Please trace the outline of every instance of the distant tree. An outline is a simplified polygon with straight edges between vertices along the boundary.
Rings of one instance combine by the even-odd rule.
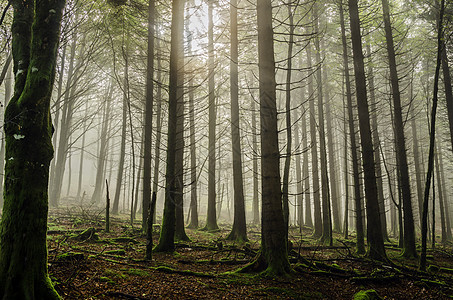
[[[61,0],[38,1],[26,0],[11,0],[14,10],[12,42],[15,80],[14,94],[5,112],[5,122],[6,154],[4,204],[0,233],[0,298],[5,299],[60,299],[48,276],[46,236],[47,228],[49,167],[53,155],[52,138],[52,126],[50,112],[50,102],[55,73],[62,12],[65,1]]]

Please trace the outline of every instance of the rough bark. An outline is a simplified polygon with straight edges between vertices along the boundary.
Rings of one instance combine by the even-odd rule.
[[[232,230],[227,239],[232,240],[243,241],[247,241],[245,207],[243,185],[242,162],[242,155],[240,139],[239,108],[238,66],[238,48],[237,25],[237,0],[231,0],[230,5],[230,56],[230,86],[231,108],[231,130],[232,142],[233,176],[234,208],[234,217]]]
[[[155,7],[155,0],[148,0],[148,20],[147,43],[147,60],[146,85],[145,108],[144,140],[143,149],[144,153],[143,160],[143,189],[142,196],[143,194],[142,203],[142,230],[146,232],[148,228],[147,224],[148,216],[148,210],[151,200],[151,163],[152,159],[151,155],[152,149],[152,123],[154,99],[153,97],[154,81],[153,83],[154,75],[154,39]]]
[[[158,244],[153,251],[173,251],[175,246],[174,244],[175,232],[175,225],[176,175],[176,159],[178,110],[178,85],[181,81],[182,74],[180,72],[182,57],[177,57],[181,53],[179,48],[182,37],[179,29],[181,24],[184,20],[184,0],[173,0],[172,5],[171,39],[170,62],[169,102],[168,105],[168,127],[167,150],[165,198],[162,227]]]
[[[354,200],[356,217],[355,219],[356,223],[356,241],[357,239],[356,249],[358,254],[364,254],[365,250],[364,235],[362,217],[361,192],[360,191],[361,186],[359,174],[358,158],[356,141],[354,116],[353,111],[352,92],[350,79],[348,55],[346,38],[345,27],[344,14],[342,5],[340,5],[340,17],[342,37],[343,57],[343,65],[345,77],[346,95],[347,100],[348,122],[350,143],[353,173]]]
[[[257,3],[258,38],[259,79],[260,101],[261,139],[262,199],[261,251],[255,262],[250,265],[258,270],[264,270],[265,274],[273,276],[287,274],[290,270],[287,251],[287,241],[284,234],[285,229],[281,199],[282,195],[281,190],[279,160],[277,121],[276,94],[275,67],[273,44],[272,11],[271,0],[262,0]]]
[[[320,196],[319,175],[318,162],[317,139],[316,132],[318,131],[316,121],[315,104],[313,82],[313,76],[309,75],[308,80],[309,106],[310,116],[310,140],[311,144],[310,146],[311,150],[312,178],[313,200],[314,212],[314,227],[313,236],[317,238],[321,237],[322,233],[321,201]],[[312,49],[309,43],[307,46],[307,56],[308,70],[311,72],[312,67],[311,52]]]
[[[208,153],[208,196],[207,219],[204,229],[209,231],[218,229],[216,207],[216,171],[216,105],[215,101],[214,62],[214,49],[213,18],[213,0],[209,0],[208,3],[208,86],[209,90],[208,94],[209,112]]]
[[[392,92],[394,116],[394,125],[396,149],[398,159],[400,187],[402,196],[404,219],[404,246],[402,255],[406,257],[417,257],[417,254],[415,246],[415,231],[412,207],[410,185],[406,148],[402,110],[399,83],[393,38],[391,24],[388,0],[382,0],[385,34],[390,73],[390,79],[392,88]]]
[[[52,138],[52,126],[50,112],[50,101],[55,74],[56,60],[60,31],[62,12],[65,1],[57,0],[44,1],[14,0],[12,4],[14,8],[14,16],[12,28],[12,41],[15,81],[14,95],[5,112],[5,123],[6,153],[4,206],[0,230],[0,298],[5,299],[60,299],[47,274],[47,254],[46,239],[47,223],[49,166],[53,155]]]
[[[362,159],[364,175],[365,188],[367,227],[367,256],[373,259],[380,260],[387,260],[386,256],[381,228],[379,212],[379,205],[377,195],[377,188],[375,172],[375,165],[371,131],[369,111],[367,99],[366,83],[360,26],[359,14],[357,0],[349,0],[349,11],[354,64],[357,103],[358,109],[360,134],[362,151]]]

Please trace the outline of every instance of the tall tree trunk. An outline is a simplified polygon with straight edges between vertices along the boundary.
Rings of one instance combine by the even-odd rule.
[[[333,217],[333,230],[337,232],[341,232],[340,212],[339,207],[340,198],[337,190],[339,178],[337,176],[336,150],[334,135],[332,125],[331,101],[329,91],[330,89],[328,79],[328,69],[325,67],[323,71],[323,78],[325,90],[326,124],[326,130],[328,142],[327,144],[328,150],[329,168],[330,192],[331,198],[330,196],[332,210],[331,217]]]
[[[292,150],[292,134],[291,111],[291,84],[292,62],[292,53],[294,38],[293,9],[290,4],[287,4],[288,13],[289,31],[289,37],[287,55],[287,65],[285,89],[285,107],[286,129],[286,148],[284,168],[283,172],[282,191],[282,199],[284,220],[285,222],[286,237],[288,240],[289,212],[289,177],[291,160]]]
[[[175,229],[175,239],[182,241],[190,241],[189,237],[186,235],[184,225],[184,207],[183,203],[184,173],[184,120],[185,116],[184,105],[184,32],[184,21],[182,21],[177,23],[177,28],[176,26],[178,40],[174,42],[177,43],[179,74],[177,84],[177,113],[176,136],[175,171]],[[183,18],[184,16],[184,4],[183,6]]]
[[[198,210],[197,187],[197,169],[196,146],[196,140],[195,133],[196,135],[194,96],[194,85],[193,76],[190,76],[188,81],[189,115],[189,123],[190,145],[190,175],[191,181],[190,186],[191,190],[190,211],[190,222],[187,228],[197,229],[199,225],[198,218]],[[189,24],[186,24],[186,33],[188,46],[188,56],[190,57],[192,54],[191,48],[192,38],[192,34],[189,28]]]
[[[385,200],[383,190],[382,172],[381,165],[381,158],[379,148],[380,142],[380,138],[378,129],[377,112],[377,107],[375,94],[374,75],[373,64],[371,58],[371,47],[369,41],[366,45],[367,52],[369,56],[368,80],[370,95],[371,122],[372,129],[373,143],[375,153],[377,189],[378,189],[378,197],[382,230],[384,240],[388,241],[387,223],[385,205]]]
[[[72,122],[74,102],[74,90],[76,85],[77,77],[75,73],[75,61],[77,41],[78,37],[76,28],[73,32],[70,54],[70,61],[68,69],[68,75],[65,93],[62,105],[63,112],[60,124],[58,145],[56,148],[56,157],[54,157],[55,163],[55,174],[50,191],[49,199],[52,206],[56,207],[58,204],[61,192],[63,179],[65,171],[66,161],[69,149],[69,139],[71,122]]]
[[[153,181],[152,191],[156,198],[157,203],[157,197],[159,177],[160,154],[162,127],[162,92],[161,84],[162,80],[161,75],[161,56],[157,55],[157,67],[156,82],[158,83],[157,88],[155,100],[156,102],[156,135],[154,160]],[[156,48],[160,50],[159,35],[157,31],[156,42]],[[153,211],[153,223],[156,218],[156,208]]]
[[[214,63],[214,43],[213,26],[214,28],[213,19],[213,0],[208,0],[208,86],[209,90],[208,95],[209,113],[208,154],[208,197],[207,220],[204,230],[218,230],[216,207],[216,188],[215,184],[216,178],[216,106],[215,98]]]
[[[259,79],[260,101],[261,136],[262,202],[262,222],[261,249],[259,257],[251,266],[263,271],[270,275],[282,275],[287,274],[290,270],[287,251],[287,241],[285,237],[285,227],[281,199],[282,196],[280,178],[278,137],[277,122],[276,93],[275,66],[273,44],[272,9],[271,0],[260,0],[257,4],[258,38]]]
[[[446,102],[448,118],[449,121],[450,135],[452,147],[453,147],[453,98],[452,83],[449,65],[448,60],[446,47],[445,42],[442,42],[442,47],[443,49],[441,55],[442,68],[443,74],[445,93]]]
[[[103,182],[106,175],[104,171],[106,163],[108,144],[109,129],[110,119],[110,108],[112,100],[113,92],[113,83],[111,79],[108,87],[104,102],[104,108],[102,126],[100,140],[100,145],[97,160],[96,176],[95,183],[95,188],[91,200],[92,203],[99,203],[101,198]]]
[[[380,260],[387,260],[386,256],[382,233],[382,228],[380,220],[375,169],[375,165],[371,132],[369,111],[368,107],[366,85],[366,77],[364,67],[359,14],[357,0],[349,0],[349,8],[351,35],[353,50],[356,91],[362,152],[362,156],[364,176],[366,205],[367,227],[367,239],[368,245],[367,256],[373,259]]]
[[[314,210],[314,227],[313,236],[317,238],[321,237],[322,233],[322,224],[320,196],[319,177],[318,161],[317,142],[316,132],[318,131],[317,127],[314,98],[313,76],[311,74],[308,78],[309,108],[310,114],[310,140],[311,144],[310,146],[311,150],[312,178],[313,198]],[[308,71],[312,73],[312,63],[311,44],[307,44],[307,55]]]
[[[80,199],[81,191],[82,187],[83,171],[84,155],[85,151],[85,144],[87,128],[86,120],[87,116],[85,115],[83,122],[83,126],[82,143],[80,151],[79,171],[78,176],[78,181],[76,199]],[[85,113],[86,115],[88,112],[88,102],[86,102]]]
[[[47,226],[49,166],[53,155],[50,103],[55,73],[57,52],[60,33],[60,24],[65,1],[55,0],[37,2],[29,0],[13,0],[14,14],[12,29],[12,41],[15,81],[14,95],[6,108],[5,121],[6,154],[4,204],[0,233],[0,298],[5,299],[60,299],[48,276],[46,236]]]
[[[144,129],[144,133],[143,150],[144,154],[143,159],[143,171],[142,218],[142,230],[146,232],[147,228],[148,211],[151,201],[151,163],[152,159],[151,155],[152,149],[152,123],[154,99],[153,97],[154,81],[153,83],[154,75],[154,50],[155,2],[154,0],[148,0],[148,18],[147,41],[147,61],[146,84],[145,112]]]
[[[410,105],[409,111],[410,115],[411,123],[412,141],[414,161],[415,173],[417,192],[418,205],[419,213],[419,220],[421,225],[422,220],[421,219],[422,215],[423,199],[423,194],[422,177],[423,177],[420,165],[419,150],[416,121],[414,111],[413,105]],[[410,87],[411,101],[413,101],[413,87],[411,81]]]
[[[178,48],[182,46],[181,42],[183,37],[180,35],[184,32],[180,28],[184,21],[184,0],[173,0],[172,5],[171,39],[170,62],[169,102],[168,105],[168,127],[167,150],[166,173],[165,199],[163,216],[162,227],[158,244],[154,250],[157,251],[174,251],[175,228],[176,218],[175,212],[176,190],[176,169],[177,135],[177,128],[178,118],[183,116],[178,116],[178,96],[183,94],[177,90],[182,88],[182,82],[181,65],[183,57],[180,56],[182,49]]]
[[[317,34],[314,41],[315,47],[316,67],[317,65],[316,76],[317,97],[318,111],[318,127],[320,147],[321,178],[322,200],[322,232],[321,241],[324,243],[330,243],[332,235],[331,232],[332,225],[330,221],[330,197],[328,173],[327,162],[327,152],[325,132],[324,109],[324,100],[322,78],[322,70],[321,51],[319,34]],[[315,3],[313,10],[314,26],[315,33],[319,33],[319,21],[318,4]]]
[[[406,257],[416,257],[417,255],[415,244],[415,232],[413,215],[411,197],[410,185],[406,149],[402,111],[399,86],[399,82],[391,24],[388,0],[382,0],[383,11],[385,32],[388,58],[389,62],[390,76],[392,89],[394,116],[394,125],[396,149],[398,159],[397,162],[399,166],[400,190],[401,188],[403,206],[404,220],[404,246],[402,255]]]
[[[252,133],[252,142],[253,160],[252,164],[253,178],[253,221],[254,224],[259,224],[260,220],[259,213],[259,202],[258,169],[258,145],[256,129],[257,129],[256,113],[255,108],[255,101],[254,97],[251,97],[251,105],[252,123],[251,127]]]
[[[346,92],[348,116],[349,133],[353,173],[354,198],[356,218],[356,238],[357,242],[356,245],[358,254],[364,254],[365,252],[364,234],[362,217],[361,192],[360,191],[361,187],[359,173],[358,157],[357,150],[354,119],[352,97],[352,93],[350,80],[348,56],[343,8],[341,2],[340,9],[340,17],[342,37],[343,57],[343,65],[345,77]]]
[[[451,225],[450,218],[450,213],[449,209],[448,198],[449,198],[447,192],[445,178],[444,168],[442,156],[442,148],[441,146],[438,152],[440,170],[440,174],[441,176],[444,195],[443,200],[444,198],[444,209],[445,213],[446,229],[446,241],[451,241],[452,239]]]
[[[438,151],[437,142],[435,145],[435,154],[434,152],[435,160],[435,168],[437,184],[437,190],[439,205],[439,209],[441,220],[441,241],[444,245],[447,241],[446,225],[445,218],[444,201],[443,194],[444,196],[443,189],[445,188],[442,184],[441,176],[440,171],[438,155]]]
[[[295,121],[294,128],[295,145],[298,153],[295,154],[296,176],[296,210],[295,219],[297,220],[296,225],[297,223],[302,230],[303,220],[303,191],[302,170],[301,157],[300,150],[305,151],[305,149],[301,149],[300,134],[300,129],[299,124],[300,118],[304,118],[302,105],[300,104],[302,115],[303,116],[299,117],[298,113],[298,109],[294,109],[293,113],[293,117]],[[300,94],[301,104],[305,97],[305,91],[302,85]]]
[[[247,240],[246,227],[245,205],[243,187],[242,164],[242,155],[240,139],[239,108],[238,66],[238,48],[237,25],[237,0],[231,0],[230,5],[230,56],[230,84],[231,106],[231,127],[232,145],[233,167],[234,208],[234,218],[232,230],[226,239],[242,241]]]
[[[124,75],[123,100],[122,101],[122,116],[121,135],[121,139],[119,159],[117,176],[115,192],[112,209],[112,214],[118,214],[119,210],[119,202],[122,186],[123,185],[125,153],[127,128],[127,120],[128,104],[127,81],[128,65],[127,52],[124,56],[125,60]]]
[[[307,128],[307,117],[304,111],[302,118],[302,146],[304,150],[303,157],[303,164],[302,169],[304,181],[304,187],[303,191],[305,200],[304,220],[304,224],[309,227],[313,229],[312,209],[311,209],[310,184],[309,168],[308,161],[309,163],[308,154],[308,144],[307,139],[308,141]]]

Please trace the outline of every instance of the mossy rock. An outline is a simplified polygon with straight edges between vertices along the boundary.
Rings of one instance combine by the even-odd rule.
[[[132,238],[128,237],[120,237],[112,239],[113,242],[120,243],[129,243],[138,244],[139,242]]]
[[[69,252],[57,256],[57,260],[62,261],[80,261],[85,259],[84,255],[83,253],[75,252]]]
[[[362,290],[356,293],[353,298],[355,300],[380,300],[382,299],[378,294],[376,291],[371,289],[372,290]]]

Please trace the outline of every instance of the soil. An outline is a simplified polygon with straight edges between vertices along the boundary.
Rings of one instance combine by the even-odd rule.
[[[334,234],[333,247],[320,245],[318,241],[310,237],[310,228],[303,228],[301,236],[298,228],[291,228],[292,249],[290,253],[290,259],[293,272],[286,277],[270,278],[257,274],[243,274],[235,271],[251,262],[259,250],[259,226],[250,225],[248,234],[249,242],[240,244],[224,240],[232,226],[226,224],[219,224],[222,229],[213,233],[197,230],[185,229],[191,240],[178,242],[175,253],[154,253],[151,261],[145,261],[146,236],[141,232],[139,223],[130,226],[127,216],[117,216],[111,220],[110,233],[104,231],[105,225],[101,211],[88,211],[81,209],[50,211],[48,233],[49,273],[59,294],[65,299],[277,299],[353,299],[354,294],[362,290],[374,289],[382,299],[450,299],[453,295],[453,262],[452,245],[438,245],[428,253],[430,272],[424,273],[416,272],[418,261],[403,259],[394,239],[387,246],[387,254],[393,263],[384,264],[368,260],[354,253],[354,236],[346,240],[339,234]],[[153,232],[154,244],[157,243],[160,226],[155,224]],[[76,238],[87,228],[95,228],[86,236]]]

